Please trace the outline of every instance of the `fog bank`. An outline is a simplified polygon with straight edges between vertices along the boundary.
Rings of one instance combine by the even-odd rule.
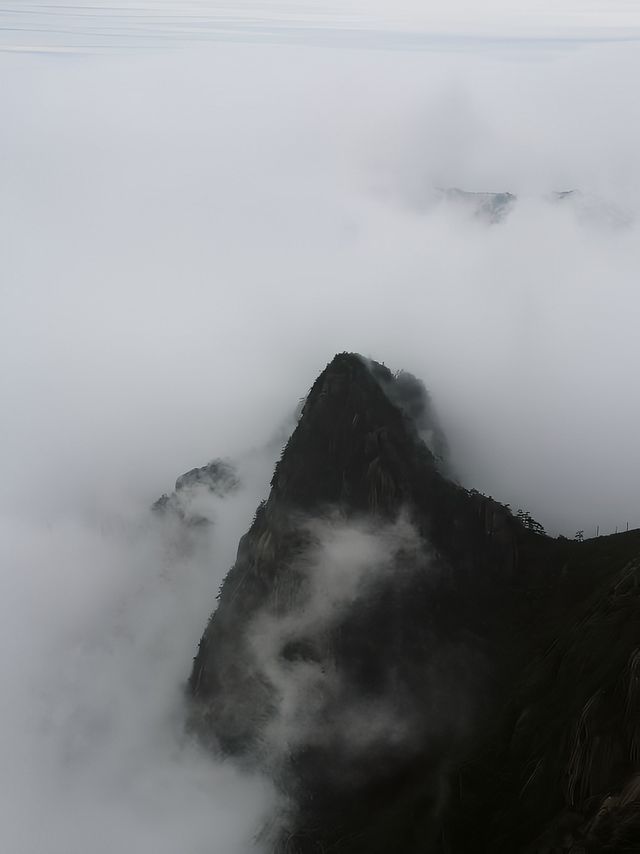
[[[640,106],[636,91],[640,62],[634,45],[592,43],[439,49],[429,52],[216,43],[199,50],[100,55],[0,53],[2,132],[0,219],[3,266],[0,319],[2,618],[3,695],[0,746],[3,764],[1,840],[11,852],[211,852],[244,852],[272,797],[264,783],[204,757],[182,731],[181,687],[222,578],[267,486],[279,446],[262,449],[336,350],[357,351],[421,377],[433,395],[461,482],[529,511],[553,533],[592,535],[640,525],[637,365],[640,361],[638,274],[640,267]],[[147,508],[182,472],[220,455],[252,460],[240,491],[212,508],[220,522],[185,543],[183,531],[149,518]],[[518,194],[508,217],[490,223],[470,205],[441,203],[433,192],[449,188]],[[554,191],[580,190],[570,205],[549,201]]]
[[[635,95],[638,61],[633,48],[588,46],[547,56],[431,55],[218,45],[215,50],[174,54],[72,59],[0,57],[3,76],[16,82],[0,94],[4,123],[0,217],[5,246],[1,380],[5,399],[3,504],[59,511],[79,488],[84,502],[121,501],[123,489],[138,502],[156,494],[180,471],[263,439],[303,393],[335,350],[356,350],[423,377],[444,417],[464,481],[538,515],[551,531],[639,524],[637,398],[631,389],[639,354],[635,326],[639,253],[637,151],[640,115]],[[518,203],[505,221],[490,225],[461,206],[431,204],[434,186],[518,193]],[[548,203],[550,192],[577,188],[591,207]],[[625,216],[623,227],[608,215],[612,208]]]

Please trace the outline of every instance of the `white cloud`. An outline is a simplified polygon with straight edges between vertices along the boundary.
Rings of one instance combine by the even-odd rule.
[[[193,854],[219,818],[208,807],[220,788],[245,791],[245,784],[176,740],[177,697],[217,589],[202,553],[177,560],[160,535],[137,528],[142,510],[185,469],[265,441],[335,351],[351,349],[417,373],[433,392],[463,482],[527,509],[551,530],[588,532],[640,524],[636,392],[640,186],[636,160],[640,139],[637,52],[633,46],[477,47],[472,51],[365,51],[216,43],[203,50],[86,56],[0,55],[2,131],[0,226],[3,241],[0,328],[3,573],[3,767],[17,766],[2,827],[18,851],[85,850],[83,833],[95,832],[108,851],[118,830],[170,850],[177,804],[194,828]],[[521,199],[507,220],[493,227],[455,209],[426,205],[432,186],[517,192]],[[543,200],[549,191],[577,187],[589,198],[630,212],[632,223],[623,229]],[[225,525],[223,574],[261,492],[246,490]],[[249,812],[257,817],[263,803],[260,783],[247,783]],[[33,812],[40,814],[48,845],[38,841]],[[242,814],[228,825],[231,837],[246,830]],[[69,738],[78,766],[62,765]]]
[[[79,517],[51,522],[3,517],[0,530],[1,562],[0,678],[3,685],[0,736],[3,847],[17,854],[77,854],[89,850],[102,854],[124,851],[200,854],[246,852],[275,799],[267,782],[209,756],[185,734],[182,693],[196,645],[227,567],[232,563],[245,519],[267,486],[264,476],[250,477],[241,491],[223,500],[211,495],[209,512],[216,520],[215,529],[184,530],[170,520],[152,518],[149,512],[90,520]]]

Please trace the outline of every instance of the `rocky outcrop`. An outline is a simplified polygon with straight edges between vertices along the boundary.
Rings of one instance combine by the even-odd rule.
[[[240,484],[236,466],[228,460],[216,459],[204,466],[190,470],[176,479],[174,491],[170,494],[163,494],[152,506],[152,511],[158,514],[170,514],[189,525],[202,525],[212,522],[206,500],[211,494],[221,498],[236,490]]]
[[[637,532],[581,543],[541,535],[498,503],[451,480],[445,442],[428,396],[417,379],[352,354],[339,354],[310,389],[299,420],[275,470],[268,499],[259,508],[220,591],[219,601],[201,640],[189,681],[191,725],[211,747],[263,766],[293,804],[268,843],[273,851],[401,852],[506,852],[552,849],[558,839],[594,851],[634,836],[638,739],[635,728],[640,614],[636,577],[640,538]]]

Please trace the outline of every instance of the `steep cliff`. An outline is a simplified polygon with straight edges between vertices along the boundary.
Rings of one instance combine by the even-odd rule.
[[[270,495],[259,508],[220,591],[219,602],[202,637],[189,681],[191,724],[212,747],[264,766],[292,804],[267,842],[275,851],[300,852],[520,851],[542,837],[538,850],[568,839],[566,814],[574,815],[569,841],[615,837],[621,821],[628,836],[637,826],[629,817],[639,760],[635,721],[640,635],[636,577],[640,538],[637,533],[581,543],[538,535],[505,507],[450,480],[445,441],[422,383],[350,353],[336,356],[315,382],[274,473]],[[609,794],[606,817],[597,812]]]

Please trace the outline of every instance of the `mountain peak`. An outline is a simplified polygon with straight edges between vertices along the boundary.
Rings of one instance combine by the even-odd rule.
[[[640,547],[637,532],[580,543],[546,536],[512,515],[508,508],[451,480],[443,455],[446,445],[426,389],[418,379],[353,353],[340,353],[333,358],[311,387],[296,426],[276,466],[268,499],[259,506],[220,590],[219,601],[202,636],[189,680],[190,725],[212,748],[261,766],[292,802],[270,845],[272,851],[300,854],[320,850],[357,854],[479,851],[506,854],[538,835],[556,837],[555,816],[578,817],[591,828],[601,783],[621,793],[615,803],[626,833],[632,832],[625,809],[637,763],[635,728],[624,717],[624,694],[637,671],[638,630],[635,569]],[[589,674],[574,673],[571,702],[554,675],[563,661],[590,662]],[[599,642],[614,607],[619,628],[614,662]],[[597,743],[579,728],[597,693]],[[618,759],[593,771],[590,757],[607,762],[598,745],[607,742]],[[577,768],[567,744],[591,744]],[[526,784],[537,800],[512,798]],[[614,695],[600,695],[598,685],[616,685]],[[550,733],[551,742],[530,736],[535,731]],[[542,686],[544,697],[532,696],[532,686]],[[499,804],[513,801],[508,815]],[[527,780],[534,766],[541,776]]]

